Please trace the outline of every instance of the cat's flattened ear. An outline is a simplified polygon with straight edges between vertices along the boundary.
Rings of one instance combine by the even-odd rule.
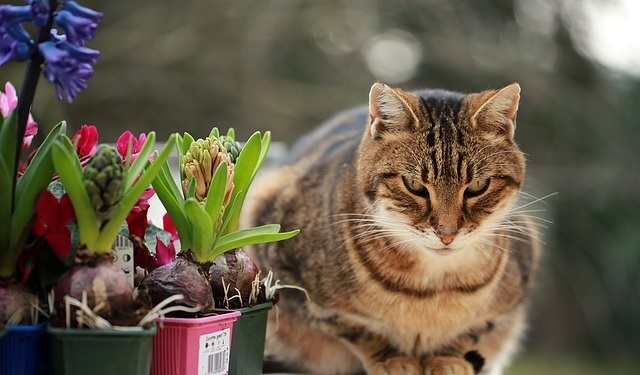
[[[415,115],[411,109],[410,105],[407,101],[400,93],[383,83],[377,82],[371,87],[369,98],[370,128],[370,134],[375,140],[387,132],[399,130],[407,126],[407,124],[415,118]]]
[[[479,125],[493,129],[508,136],[509,138],[513,138],[516,124],[516,118],[520,96],[520,87],[518,83],[514,83],[499,90],[484,100],[472,116],[471,120],[474,125]]]

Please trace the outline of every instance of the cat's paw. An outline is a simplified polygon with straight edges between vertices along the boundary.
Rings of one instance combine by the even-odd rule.
[[[368,373],[370,375],[422,375],[423,371],[421,365],[415,358],[407,357],[395,357],[387,359],[386,361],[374,364]]]
[[[473,366],[467,361],[461,358],[444,356],[435,356],[433,357],[428,357],[423,360],[424,371],[424,375],[474,375],[475,373]]]

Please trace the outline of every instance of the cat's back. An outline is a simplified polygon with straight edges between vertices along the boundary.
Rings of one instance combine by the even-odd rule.
[[[339,113],[322,123],[295,143],[282,161],[277,166],[263,170],[248,193],[241,221],[242,227],[250,227],[270,223],[278,223],[282,225],[283,230],[300,229],[301,221],[305,221],[301,215],[309,218],[306,223],[319,224],[318,221],[327,220],[329,213],[322,211],[328,209],[327,204],[331,202],[332,190],[336,188],[336,180],[343,178],[345,173],[352,173],[359,144],[366,125],[368,113],[367,106],[359,106]]]
[[[295,143],[287,156],[283,161],[283,165],[291,165],[302,162],[304,164],[330,161],[339,156],[343,157],[355,153],[365,127],[368,114],[367,106],[359,106],[339,113],[321,124],[305,135]],[[298,169],[302,166],[298,164]]]

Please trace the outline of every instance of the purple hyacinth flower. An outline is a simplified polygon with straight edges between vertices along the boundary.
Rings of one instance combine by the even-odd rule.
[[[33,42],[28,34],[20,24],[20,23],[32,20],[31,10],[30,6],[22,6],[0,5],[0,66],[1,66],[12,60],[23,61],[30,58],[33,46]]]
[[[82,6],[74,1],[66,1],[62,6],[62,8],[56,17],[56,23],[64,30],[67,35],[69,42],[78,46],[82,46],[86,40],[90,40],[94,38],[97,24],[102,18],[104,14]]]
[[[25,61],[31,56],[33,48],[33,43],[28,34],[21,25],[17,24],[7,28],[9,29],[0,30],[0,66],[1,66],[12,60],[19,61]]]
[[[7,29],[22,22],[31,21],[32,19],[31,10],[31,6],[25,6],[0,5],[0,31],[3,32]]]
[[[99,51],[94,50],[84,47],[79,47],[69,43],[64,35],[58,36],[52,29],[52,40],[38,44],[39,50],[45,60],[45,65],[43,73],[46,79],[53,83],[59,99],[64,99],[71,103],[78,92],[87,88],[87,81],[93,74],[93,66],[100,54]]]
[[[41,28],[45,26],[49,18],[50,14],[50,6],[48,0],[28,0],[27,2],[29,5],[33,23],[38,27]]]
[[[80,46],[84,45],[84,41],[93,39],[95,36],[95,31],[98,25],[89,18],[80,17],[75,15],[69,11],[65,10],[61,10],[56,17],[56,22],[65,32],[70,43]]]
[[[88,19],[95,23],[99,22],[102,19],[103,15],[102,13],[93,10],[79,5],[79,4],[74,1],[67,1],[62,5],[62,10],[69,11],[74,15],[80,17]]]

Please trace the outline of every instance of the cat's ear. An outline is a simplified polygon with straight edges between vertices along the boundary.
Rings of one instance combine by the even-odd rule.
[[[516,123],[516,118],[520,96],[520,87],[518,83],[514,83],[499,90],[487,93],[486,95],[480,94],[476,101],[475,105],[476,109],[471,119],[472,124],[482,126],[492,131],[496,131],[513,139]]]
[[[416,117],[409,102],[410,99],[400,90],[395,90],[385,84],[377,81],[371,88],[369,95],[369,107],[370,121],[369,128],[371,136],[375,139],[381,137],[384,133],[389,132],[397,131],[407,127]]]

